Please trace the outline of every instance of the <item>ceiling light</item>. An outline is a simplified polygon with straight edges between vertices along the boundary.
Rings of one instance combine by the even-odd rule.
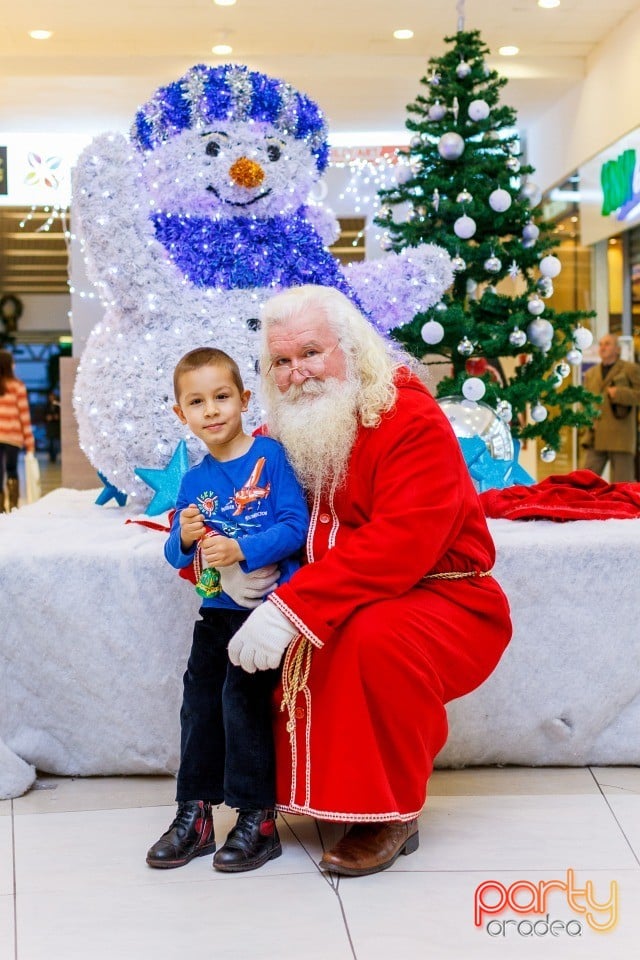
[[[399,29],[394,31],[393,35],[395,39],[402,40],[407,40],[413,38],[414,34],[413,30],[407,29]]]
[[[215,5],[226,6],[230,6],[235,4],[237,0],[214,0]]]
[[[217,55],[223,56],[228,55],[232,53],[232,48],[229,44],[225,43],[221,43],[213,46],[212,48],[212,52]]]
[[[560,0],[538,0],[538,6],[545,9],[551,9],[560,6]]]
[[[36,29],[29,32],[29,36],[33,39],[38,40],[47,40],[53,35],[52,31],[40,29]]]
[[[519,47],[512,45],[507,45],[499,48],[498,53],[503,56],[516,56],[519,52]]]

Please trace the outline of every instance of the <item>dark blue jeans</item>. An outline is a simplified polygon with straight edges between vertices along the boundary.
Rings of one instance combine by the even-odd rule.
[[[199,612],[202,618],[194,624],[192,648],[183,681],[183,701],[181,711],[181,756],[177,782],[177,800],[209,800],[240,809],[262,809],[273,807],[275,800],[275,764],[273,734],[272,694],[279,678],[279,670],[258,671],[252,675],[230,663],[226,652],[229,640],[249,615],[250,611],[202,607]]]
[[[12,478],[16,479],[18,475],[17,468],[18,460],[18,456],[20,452],[20,448],[14,445],[0,442],[0,490],[3,487],[5,474],[8,479]]]

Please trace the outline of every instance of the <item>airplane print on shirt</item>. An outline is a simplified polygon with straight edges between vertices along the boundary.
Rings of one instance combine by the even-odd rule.
[[[232,517],[240,516],[252,504],[267,498],[271,490],[271,485],[268,481],[264,486],[259,486],[259,480],[266,463],[266,457],[262,456],[258,458],[246,482],[228,500],[224,507],[220,507],[218,495],[213,491],[205,491],[197,497],[196,502],[203,516],[207,522],[225,536],[233,538],[260,527],[259,523],[251,522],[250,518],[244,521],[232,521],[215,515],[223,511],[229,511],[234,506]]]

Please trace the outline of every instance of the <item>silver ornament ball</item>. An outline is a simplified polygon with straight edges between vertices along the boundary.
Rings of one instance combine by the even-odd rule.
[[[527,309],[529,313],[535,316],[540,316],[544,312],[545,306],[544,302],[537,295],[527,302]]]
[[[456,67],[456,74],[459,79],[464,79],[468,77],[471,72],[471,66],[467,61],[462,60]]]
[[[525,332],[516,326],[513,331],[509,335],[509,341],[512,346],[519,348],[523,346],[527,341],[527,336]]]
[[[456,436],[460,438],[478,437],[483,440],[491,457],[496,460],[514,460],[514,447],[512,435],[507,422],[484,401],[472,402],[460,396],[449,396],[437,401],[450,423]]]
[[[511,421],[513,414],[512,406],[507,400],[499,400],[496,405],[496,412],[501,419],[507,423]]]
[[[466,268],[466,263],[463,258],[458,255],[453,257],[451,261],[451,265],[454,272],[463,272]]]
[[[473,344],[466,336],[458,343],[457,348],[458,353],[462,356],[468,357],[472,355],[474,348]]]
[[[531,419],[535,422],[542,422],[547,419],[548,413],[547,409],[541,404],[535,404],[531,409],[530,413]]]
[[[549,446],[544,446],[540,452],[540,456],[544,463],[551,463],[555,461],[556,457],[556,452],[553,448]]]
[[[483,267],[487,272],[494,273],[498,273],[502,267],[502,263],[500,259],[496,256],[492,255],[484,261]]]

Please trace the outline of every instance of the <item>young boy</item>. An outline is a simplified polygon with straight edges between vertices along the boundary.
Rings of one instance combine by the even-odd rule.
[[[237,823],[213,859],[213,867],[219,871],[234,872],[255,869],[282,853],[275,822],[275,771],[272,729],[272,693],[280,675],[278,670],[260,670],[252,674],[231,664],[226,651],[229,640],[251,611],[238,606],[220,587],[217,569],[237,563],[246,572],[277,562],[282,583],[299,567],[297,555],[305,540],[309,518],[305,498],[280,445],[270,437],[252,437],[243,431],[242,415],[247,409],[250,392],[244,388],[238,366],[226,353],[209,347],[189,351],[178,363],[174,372],[175,414],[206,446],[208,454],[183,477],[165,553],[167,560],[178,569],[193,564],[199,580],[196,589],[203,598],[184,681],[181,715],[181,757],[177,780],[178,813],[168,829],[146,854],[150,867],[174,868],[215,850],[212,807],[222,802],[239,810]]]

